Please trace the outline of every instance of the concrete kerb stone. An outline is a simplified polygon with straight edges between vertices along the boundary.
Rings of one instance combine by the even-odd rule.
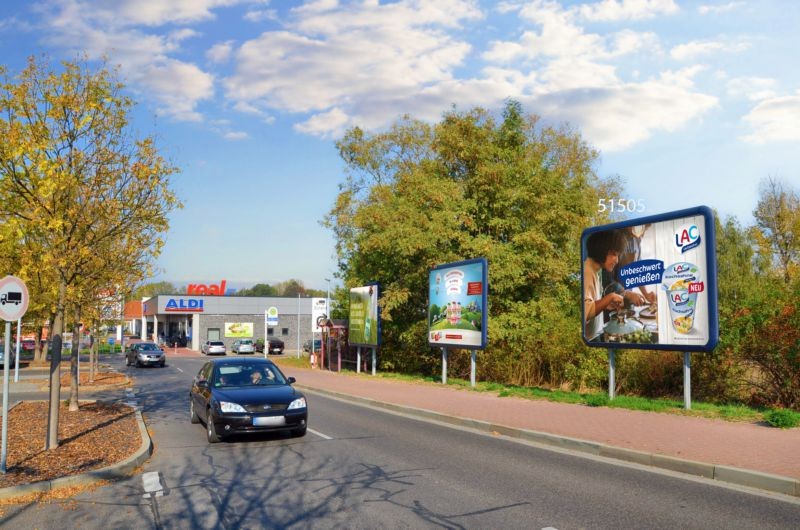
[[[473,419],[447,415],[438,412],[390,403],[302,385],[295,385],[301,389],[326,395],[351,402],[359,403],[457,426],[469,428],[488,433],[495,433],[536,443],[589,454],[706,478],[722,482],[800,497],[800,480],[756,471],[694,461],[618,447],[580,439],[500,425]]]
[[[151,456],[153,449],[153,444],[145,425],[140,410],[134,410],[142,442],[139,448],[133,455],[122,461],[100,469],[90,471],[86,473],[33,483],[0,488],[0,500],[12,499],[16,497],[20,497],[35,493],[39,493],[66,487],[81,485],[89,485],[106,480],[114,480],[130,476],[134,470],[143,464]]]

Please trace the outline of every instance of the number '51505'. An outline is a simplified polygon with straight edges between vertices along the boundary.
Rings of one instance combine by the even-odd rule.
[[[608,211],[612,213],[617,212],[645,212],[645,206],[643,202],[644,201],[631,199],[606,199],[600,198],[598,204],[598,211],[601,213]]]

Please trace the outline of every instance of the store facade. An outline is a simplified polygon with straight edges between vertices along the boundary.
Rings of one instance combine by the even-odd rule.
[[[198,351],[206,340],[222,340],[229,352],[234,339],[241,338],[263,339],[267,336],[279,338],[284,341],[286,350],[294,350],[313,337],[315,325],[312,316],[312,307],[326,300],[315,298],[267,297],[250,297],[181,294],[177,295],[158,295],[142,301],[141,324],[136,327],[142,340],[161,340],[168,343],[177,340],[185,340],[187,347]],[[266,311],[273,306],[278,310],[278,321],[267,326]]]

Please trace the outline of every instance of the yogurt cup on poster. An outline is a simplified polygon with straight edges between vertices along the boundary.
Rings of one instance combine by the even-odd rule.
[[[662,278],[662,287],[666,292],[669,304],[670,318],[674,329],[680,334],[689,334],[694,326],[695,315],[697,306],[697,292],[692,292],[690,288],[691,284],[699,282],[699,270],[697,266],[688,262],[677,262],[667,267]]]

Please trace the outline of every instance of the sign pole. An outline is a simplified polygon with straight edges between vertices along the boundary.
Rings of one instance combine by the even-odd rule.
[[[357,373],[361,373],[361,346],[357,346]]]
[[[471,350],[471,373],[470,377],[471,387],[475,388],[476,384],[476,350]]]
[[[372,375],[375,376],[376,374],[376,353],[377,349],[378,348],[375,347],[371,348],[372,352]]]
[[[14,382],[19,382],[19,372],[20,352],[21,346],[20,348],[21,338],[21,317],[17,323],[17,334],[16,347],[15,370],[15,375]]]
[[[613,400],[615,397],[615,350],[610,348],[608,351],[609,367],[609,400]]]
[[[684,391],[684,407],[687,411],[691,409],[691,375],[690,356],[690,352],[684,352],[683,365]]]
[[[445,385],[447,384],[447,348],[442,346],[442,384]]]
[[[3,383],[3,394],[2,409],[3,413],[2,420],[2,455],[0,455],[0,473],[6,474],[7,466],[7,453],[8,421],[8,415],[9,373],[10,367],[8,361],[11,349],[10,345],[11,325],[11,321],[6,321],[5,329],[4,348]]]
[[[296,344],[297,348],[297,358],[300,359],[300,293],[298,292],[297,315],[297,340]]]

